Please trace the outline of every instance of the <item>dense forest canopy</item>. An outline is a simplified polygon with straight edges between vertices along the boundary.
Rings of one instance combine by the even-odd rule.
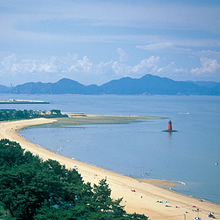
[[[99,185],[83,182],[81,175],[74,169],[66,169],[65,166],[54,160],[50,160],[44,161],[37,156],[33,156],[30,152],[24,151],[18,143],[9,141],[3,138],[0,142],[0,199],[0,214],[6,219],[15,220],[19,219],[38,220],[51,219],[56,220],[60,219],[64,220],[81,219],[79,220],[90,219],[104,220],[113,219],[121,220],[128,219],[149,219],[145,215],[133,213],[128,215],[120,204],[122,197],[114,201],[111,197],[111,190],[108,185],[106,180],[100,180]]]

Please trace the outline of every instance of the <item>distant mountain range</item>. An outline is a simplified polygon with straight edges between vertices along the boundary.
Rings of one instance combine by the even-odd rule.
[[[198,82],[184,81],[175,81],[168,78],[160,77],[148,74],[138,79],[128,77],[122,78],[118,80],[113,80],[100,86],[94,85],[85,86],[76,81],[70,79],[64,78],[55,83],[43,83],[39,82],[37,83],[31,82],[20,85],[13,87],[7,87],[0,84],[0,93],[27,94],[76,94],[97,95],[106,94],[129,95],[220,95],[220,83],[216,82],[208,82],[202,81]]]

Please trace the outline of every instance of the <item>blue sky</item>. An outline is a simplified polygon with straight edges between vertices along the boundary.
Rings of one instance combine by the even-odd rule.
[[[0,0],[0,85],[16,85],[31,81],[38,82],[55,82],[64,77],[72,79],[86,85],[93,84],[100,85],[114,79],[125,77],[139,78],[147,74],[156,75],[182,81],[190,80],[199,81],[220,81],[220,0],[178,0],[91,0],[35,0]]]

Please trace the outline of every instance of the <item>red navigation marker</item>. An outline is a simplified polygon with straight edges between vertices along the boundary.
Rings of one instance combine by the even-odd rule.
[[[168,130],[172,130],[172,124],[171,120],[169,120],[168,125]]]
[[[167,130],[163,130],[163,132],[169,132],[169,133],[173,132],[177,132],[177,130],[173,130],[172,128],[172,124],[171,120],[169,120],[168,125],[168,129]]]

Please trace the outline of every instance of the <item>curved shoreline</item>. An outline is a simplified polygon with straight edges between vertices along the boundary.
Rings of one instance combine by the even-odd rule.
[[[23,137],[18,134],[18,131],[23,128],[28,126],[40,124],[45,124],[54,122],[57,119],[50,119],[38,118],[40,119],[36,119],[8,122],[0,122],[0,139],[5,138],[19,143],[23,149],[29,151],[45,160],[50,159],[55,159],[68,168],[76,168],[83,178],[84,182],[98,183],[100,179],[106,178],[109,185],[112,191],[112,198],[117,199],[123,197],[121,205],[125,205],[125,210],[130,213],[134,212],[147,215],[151,220],[162,219],[171,219],[180,220],[184,219],[184,215],[186,215],[186,219],[194,219],[197,215],[203,219],[208,219],[209,212],[214,212],[217,219],[220,219],[220,205],[215,204],[182,195],[153,185],[153,181],[144,181],[121,175],[108,170],[84,163],[52,152],[28,141]],[[192,206],[196,206],[201,211],[196,212]],[[160,201],[168,201],[168,203],[163,203]]]

